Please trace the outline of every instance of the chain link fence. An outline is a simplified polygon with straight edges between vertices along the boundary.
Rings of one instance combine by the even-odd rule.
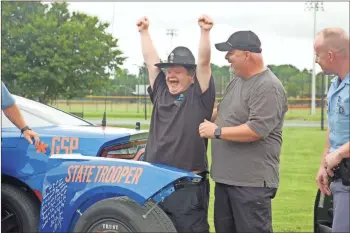
[[[69,100],[64,100],[64,99],[53,101],[52,106],[61,110],[72,113],[86,119],[101,118],[101,120],[105,111],[109,119],[128,118],[142,118],[149,119],[152,113],[152,104],[148,96],[88,96],[84,98],[77,98]],[[307,115],[311,113],[311,98],[288,98],[289,108],[289,112],[300,112],[301,115]],[[316,98],[316,106],[318,110],[322,107],[322,102],[321,98]],[[222,100],[222,95],[216,96],[216,102],[218,103]]]

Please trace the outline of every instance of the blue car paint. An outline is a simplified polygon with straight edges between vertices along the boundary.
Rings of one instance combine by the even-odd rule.
[[[56,153],[55,148],[52,147],[52,141],[54,137],[67,138],[78,138],[79,142],[79,146],[76,150],[67,152],[82,154],[88,156],[98,156],[102,148],[108,145],[126,143],[130,141],[130,136],[139,133],[144,133],[147,131],[138,131],[130,129],[93,126],[52,126],[48,127],[41,127],[33,128],[40,136],[40,141],[47,145],[46,152],[38,152],[34,145],[30,145],[23,137],[18,129],[13,127],[9,128],[2,128],[2,142],[1,146],[2,152],[2,174],[19,180],[27,185],[33,190],[37,190],[42,194],[42,176],[39,175],[46,173],[46,165],[52,153],[52,148]],[[61,149],[59,153],[66,153],[67,151]]]
[[[196,183],[200,181],[200,177],[192,173],[169,167],[163,165],[151,164],[145,162],[116,159],[101,158],[75,155],[54,155],[49,159],[43,185],[43,198],[41,210],[40,232],[72,232],[77,221],[87,208],[99,200],[111,197],[126,196],[134,200],[142,205],[147,201],[151,199],[158,201],[164,199],[173,192],[175,191],[174,182],[182,178],[188,179],[189,183]],[[72,173],[67,173],[75,166],[95,166],[89,177],[82,178],[78,181],[74,179]],[[103,166],[109,169],[114,176],[109,177],[120,178],[112,182],[113,178],[106,183],[106,179],[99,180]],[[126,168],[135,171],[142,171],[142,173],[134,173],[138,179],[134,183],[129,173],[121,177],[122,172]],[[111,168],[122,168],[118,174],[118,169]],[[100,170],[96,169],[98,166],[102,166]]]

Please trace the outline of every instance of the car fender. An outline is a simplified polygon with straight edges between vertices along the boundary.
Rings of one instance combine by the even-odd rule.
[[[167,166],[138,161],[85,156],[78,154],[61,154],[59,155],[52,155],[49,159],[46,172],[43,183],[42,203],[40,217],[40,232],[68,232],[73,228],[75,223],[88,207],[100,200],[111,197],[120,196],[126,196],[136,201],[141,205],[150,200],[156,202],[164,199],[177,189],[177,183],[194,185],[199,182],[201,177],[193,173]]]

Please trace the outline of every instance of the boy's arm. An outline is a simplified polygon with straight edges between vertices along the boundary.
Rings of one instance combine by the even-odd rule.
[[[149,27],[149,21],[147,17],[143,17],[137,22],[137,26],[140,33],[141,39],[141,45],[143,57],[148,70],[149,76],[149,80],[151,88],[153,89],[153,85],[155,81],[156,77],[157,77],[161,70],[153,64],[159,63],[160,59],[158,54],[154,46],[148,29]]]
[[[211,56],[210,33],[211,28],[213,27],[213,22],[208,16],[204,15],[200,17],[199,16],[198,23],[200,27],[200,38],[198,56],[198,60],[196,72],[198,81],[201,88],[202,93],[203,93],[209,88],[211,73],[210,60]]]

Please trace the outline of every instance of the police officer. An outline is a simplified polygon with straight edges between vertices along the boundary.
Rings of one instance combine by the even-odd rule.
[[[27,126],[19,109],[15,102],[15,100],[11,94],[8,90],[3,82],[2,81],[1,96],[1,108],[5,115],[17,128],[21,130],[21,132],[26,140],[31,144],[33,144],[32,138],[33,138],[35,142],[35,146],[38,146],[40,140],[38,134]]]
[[[145,153],[145,161],[169,165],[201,175],[203,178],[201,183],[193,187],[182,189],[168,197],[160,206],[168,215],[173,222],[178,232],[209,232],[208,215],[209,191],[209,182],[207,174],[208,168],[206,149],[206,140],[202,139],[198,132],[198,125],[205,119],[210,120],[215,100],[215,89],[210,64],[210,31],[213,25],[212,20],[207,16],[201,16],[198,20],[200,31],[198,58],[197,64],[192,53],[188,48],[181,46],[175,48],[169,55],[167,61],[162,63],[154,47],[148,30],[149,24],[147,17],[143,17],[136,23],[140,33],[143,58],[148,69],[150,86],[148,90],[153,106],[149,136]]]
[[[350,232],[350,228],[349,221],[350,217],[349,212],[350,186],[344,182],[344,174],[337,169],[333,172],[333,168],[337,168],[342,163],[349,157],[350,117],[350,101],[349,97],[350,85],[350,71],[349,66],[350,62],[349,55],[349,36],[341,28],[326,28],[317,34],[314,44],[314,48],[316,56],[316,61],[320,66],[325,74],[333,74],[337,76],[332,80],[327,97],[328,101],[328,116],[329,126],[327,132],[324,150],[319,170],[316,178],[317,184],[322,194],[333,195],[334,215],[332,232]],[[329,187],[328,180],[328,175],[334,178]]]

